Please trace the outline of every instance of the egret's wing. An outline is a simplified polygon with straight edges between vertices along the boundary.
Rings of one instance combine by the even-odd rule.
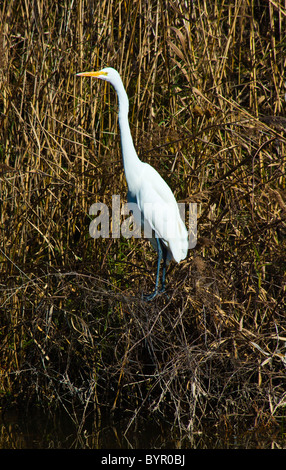
[[[140,189],[137,195],[137,204],[144,217],[144,219],[154,232],[156,237],[160,238],[165,244],[175,260],[178,262],[186,257],[188,246],[188,234],[185,226],[181,218],[176,200],[171,190],[167,184],[154,168],[146,164],[142,173]]]

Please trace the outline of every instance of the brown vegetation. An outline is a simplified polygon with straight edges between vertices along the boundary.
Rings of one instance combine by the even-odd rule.
[[[32,403],[78,409],[83,424],[87,411],[127,411],[131,424],[138,415],[164,416],[183,431],[197,429],[205,418],[227,423],[235,416],[249,416],[254,424],[267,423],[283,415],[286,403],[285,380],[286,351],[285,310],[286,161],[285,118],[286,5],[272,0],[223,2],[149,0],[132,2],[80,0],[73,2],[6,0],[1,7],[0,54],[0,177],[1,203],[0,252],[0,392],[2,405]],[[89,209],[94,201],[110,204],[113,193],[125,197],[126,189],[118,134],[116,96],[109,84],[75,77],[76,72],[104,67],[113,66],[120,72],[130,98],[130,124],[139,156],[157,169],[173,189],[178,200],[198,202],[198,245],[181,264],[169,266],[167,294],[150,303],[141,302],[141,293],[153,290],[156,255],[144,240],[107,239],[93,240],[89,234]]]

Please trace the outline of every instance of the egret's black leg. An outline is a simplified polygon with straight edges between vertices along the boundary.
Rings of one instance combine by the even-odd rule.
[[[160,242],[162,250],[163,260],[162,277],[162,286],[159,292],[161,293],[165,291],[165,284],[166,270],[166,266],[167,256],[168,252],[166,246],[161,242]]]
[[[153,293],[149,295],[145,295],[144,294],[143,299],[147,301],[151,300],[157,295],[158,291],[159,278],[160,270],[160,265],[163,254],[163,252],[161,244],[159,239],[157,238],[156,237],[158,256],[157,267],[156,280],[155,285],[155,289]],[[164,258],[165,260],[165,255]]]

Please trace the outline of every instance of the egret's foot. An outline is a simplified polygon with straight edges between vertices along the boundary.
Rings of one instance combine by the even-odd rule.
[[[165,297],[168,301],[170,297],[169,296],[166,292],[165,290],[165,286],[161,288],[158,293],[160,294],[164,294]]]
[[[165,293],[165,285],[163,285],[159,291],[159,293]]]
[[[142,297],[144,301],[148,301],[152,300],[156,297],[158,292],[157,291],[156,289],[152,294],[146,295],[144,293]]]
[[[142,297],[144,301],[148,301],[152,300],[159,294],[164,294],[169,300],[169,297],[167,293],[165,291],[165,286],[161,286],[163,287],[158,291],[156,288],[155,291],[151,294],[147,295],[143,294]]]

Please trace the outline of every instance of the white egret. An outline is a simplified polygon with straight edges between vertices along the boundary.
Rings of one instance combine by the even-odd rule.
[[[158,256],[155,289],[153,293],[143,298],[150,301],[158,294],[160,263],[163,258],[162,283],[161,293],[165,288],[165,282],[166,266],[172,258],[178,263],[187,256],[188,246],[188,232],[181,218],[177,202],[171,189],[155,169],[150,165],[141,161],[136,153],[128,121],[129,100],[120,76],[115,69],[108,67],[96,72],[83,72],[76,75],[83,77],[95,77],[110,82],[117,93],[119,106],[119,122],[124,169],[128,188],[128,202],[136,203],[138,209],[134,215],[135,220],[146,228],[153,247],[157,250]]]

